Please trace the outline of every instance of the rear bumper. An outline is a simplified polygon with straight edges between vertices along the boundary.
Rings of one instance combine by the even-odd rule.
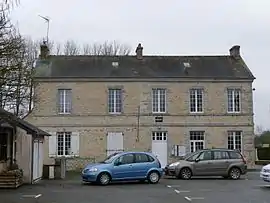
[[[241,173],[242,171],[242,175],[244,175],[248,172],[247,165],[246,165],[242,168]]]

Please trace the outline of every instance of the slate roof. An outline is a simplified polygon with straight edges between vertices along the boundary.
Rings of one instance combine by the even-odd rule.
[[[11,113],[7,111],[0,107],[0,125],[5,122],[11,125],[14,125],[20,128],[25,130],[26,131],[30,134],[34,134],[40,136],[50,136],[50,134],[38,128],[26,121],[17,117]]]
[[[36,66],[36,77],[49,78],[202,78],[225,79],[255,79],[255,78],[244,62],[241,57],[237,58],[229,55],[223,55],[219,56],[143,56],[143,60],[139,60],[136,56],[56,56],[49,56],[47,60],[38,60]],[[113,67],[112,62],[118,62],[118,67]],[[190,63],[190,67],[185,67],[184,63]]]

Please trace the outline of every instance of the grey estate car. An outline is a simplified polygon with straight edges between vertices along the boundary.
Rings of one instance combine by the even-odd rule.
[[[170,164],[165,167],[165,175],[170,176],[174,176],[180,179],[189,179],[193,176],[223,176],[224,178],[228,178],[236,180],[240,178],[240,176],[247,173],[247,166],[246,161],[241,153],[238,151],[226,149],[206,149],[194,152],[186,156],[184,159]]]

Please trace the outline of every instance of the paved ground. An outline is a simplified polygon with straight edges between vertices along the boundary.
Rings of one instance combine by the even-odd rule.
[[[197,178],[187,181],[168,178],[162,179],[159,184],[153,185],[137,183],[119,184],[113,184],[105,187],[94,185],[82,185],[76,177],[67,181],[43,181],[43,182],[33,186],[23,186],[16,190],[0,190],[0,202],[7,203],[92,203],[99,203],[97,202],[108,203],[116,202],[119,203],[147,203],[151,202],[158,203],[162,203],[166,202],[171,203],[183,203],[187,202],[210,203],[270,203],[270,186],[268,186],[259,180],[259,172],[250,172],[247,176],[238,181],[226,180],[219,178]]]

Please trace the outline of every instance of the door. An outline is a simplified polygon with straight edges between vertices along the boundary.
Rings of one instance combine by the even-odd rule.
[[[38,177],[40,177],[40,179],[43,175],[43,141],[40,140],[39,143],[39,172]]]
[[[214,173],[214,169],[212,159],[212,152],[210,151],[204,151],[197,157],[199,158],[195,159],[199,161],[195,161],[193,166],[194,168],[194,175],[209,175],[213,173]]]
[[[230,162],[229,155],[227,151],[214,151],[213,154],[213,166],[215,174],[213,175],[222,175],[227,174],[227,170],[230,164]]]
[[[116,159],[113,164],[114,164],[112,168],[112,178],[115,180],[122,180],[133,179],[135,176],[133,165],[134,163],[134,154],[132,153],[128,153],[130,154],[125,154]]]
[[[33,181],[37,180],[39,177],[39,142],[38,140],[34,140],[33,149],[34,147],[33,152],[33,158],[32,162],[33,166],[33,173],[32,175]]]
[[[125,150],[122,149],[124,148],[123,143],[123,133],[121,132],[108,132],[107,137],[107,156],[111,156],[109,155],[113,154],[117,152],[121,152]]]
[[[152,135],[152,153],[157,157],[161,164],[161,167],[164,168],[167,164],[167,153],[168,149],[167,144],[167,132],[153,132]]]
[[[148,170],[152,167],[153,163],[152,165],[151,160],[153,160],[153,158],[148,156],[147,154],[141,153],[135,153],[135,163],[133,165],[134,173],[137,178],[145,178],[147,175]]]

